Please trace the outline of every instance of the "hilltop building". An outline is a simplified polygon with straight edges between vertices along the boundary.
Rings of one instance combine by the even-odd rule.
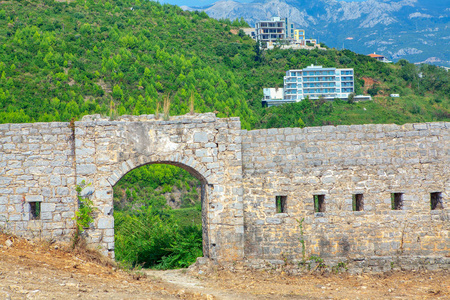
[[[264,99],[268,100],[273,99],[282,100],[284,96],[283,93],[283,88],[265,88],[263,89]]]
[[[245,34],[249,36],[253,39],[256,40],[256,33],[255,28],[241,28],[244,32]]]
[[[271,20],[263,21],[256,22],[255,28],[256,34],[256,40],[262,43],[276,42],[280,40],[290,40],[294,38],[294,24],[289,21],[288,18],[273,17]]]
[[[298,102],[306,98],[313,99],[323,98],[327,100],[333,100],[337,98],[342,99],[348,99],[349,95],[355,93],[354,84],[354,70],[351,68],[324,68],[320,66],[311,65],[303,69],[289,70],[284,77],[284,87],[282,92],[275,93],[269,89],[264,89],[264,94],[263,105],[271,106],[280,104]],[[355,100],[371,100],[370,96],[355,96]],[[280,93],[282,93],[282,97],[280,100]]]
[[[354,70],[351,68],[345,69],[327,68],[312,65],[300,70],[288,70],[284,79],[284,99],[301,100],[309,96],[310,99],[317,99],[320,97],[335,99],[333,98],[348,98],[349,94],[354,93]]]
[[[317,48],[317,43],[315,39],[306,39],[305,29],[295,29],[294,24],[287,18],[273,17],[269,20],[256,22],[255,28],[246,30],[245,33],[260,42],[263,48],[272,49],[277,46],[283,49],[302,49]]]
[[[301,29],[295,29],[294,32],[294,40],[297,42],[305,40],[306,36],[305,38],[305,30]]]
[[[390,63],[393,61],[389,61],[385,56],[377,54],[375,52],[372,54],[366,55],[373,58],[374,58],[378,61],[386,63]]]

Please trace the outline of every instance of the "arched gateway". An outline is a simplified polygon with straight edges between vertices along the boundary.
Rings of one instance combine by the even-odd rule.
[[[243,259],[243,214],[241,146],[238,139],[240,135],[240,123],[238,119],[218,119],[212,114],[193,117],[187,116],[169,121],[155,120],[153,116],[129,117],[129,121],[122,117],[122,121],[104,121],[89,117],[80,122],[75,122],[75,153],[77,183],[84,181],[89,185],[84,192],[89,194],[98,211],[94,226],[88,233],[92,242],[101,245],[112,254],[114,250],[113,187],[121,177],[130,171],[142,165],[156,163],[172,164],[185,169],[200,180],[202,184],[202,208],[203,250],[204,256],[225,261]]]

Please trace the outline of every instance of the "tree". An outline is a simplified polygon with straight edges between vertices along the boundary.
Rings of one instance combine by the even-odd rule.
[[[260,41],[257,41],[254,45],[255,58],[253,59],[257,62],[262,62],[263,58],[262,54],[261,43]]]
[[[123,97],[123,92],[120,86],[118,85],[114,85],[113,89],[112,96],[117,99],[122,99]]]
[[[348,97],[348,102],[349,104],[353,104],[355,102],[354,99],[355,95],[354,93],[350,93]]]

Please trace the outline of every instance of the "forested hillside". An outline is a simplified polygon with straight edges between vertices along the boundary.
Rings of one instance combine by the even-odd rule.
[[[151,1],[127,0],[110,1],[88,0],[56,2],[52,0],[22,0],[18,1],[2,1],[0,8],[0,122],[66,121],[87,114],[97,113],[113,117],[124,114],[149,114],[162,111],[164,98],[171,100],[170,114],[184,114],[190,111],[192,103],[196,112],[216,111],[219,117],[240,116],[243,128],[333,124],[428,121],[449,119],[449,74],[444,70],[425,65],[419,69],[403,60],[395,65],[387,65],[349,51],[325,50],[301,51],[279,50],[260,52],[255,42],[235,29],[246,24],[238,21],[230,22],[211,19],[204,13],[183,12],[180,8]],[[292,109],[261,108],[262,87],[282,86],[284,71],[291,68],[303,68],[311,63],[328,67],[355,67],[358,93],[371,88],[371,94],[400,93],[403,97],[392,103],[382,97],[367,105],[341,103],[305,103]],[[363,76],[375,80],[376,86],[364,86]],[[423,73],[422,79],[417,75]]]

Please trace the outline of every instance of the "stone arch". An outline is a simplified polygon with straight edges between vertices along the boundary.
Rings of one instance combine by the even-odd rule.
[[[113,186],[126,174],[132,170],[144,165],[151,164],[163,164],[174,165],[179,167],[187,171],[197,178],[203,183],[207,184],[211,184],[215,181],[210,170],[209,172],[206,167],[196,159],[194,157],[176,154],[169,156],[154,156],[150,157],[140,156],[126,160],[119,164],[112,170],[112,174],[107,178],[108,182]]]
[[[195,177],[201,182],[201,190],[200,195],[202,210],[202,232],[203,254],[204,257],[211,257],[211,254],[209,250],[209,233],[208,210],[208,190],[214,189],[213,185],[209,183],[208,178],[204,177],[209,174],[204,171],[205,167],[201,168],[202,164],[191,157],[174,155],[169,158],[168,159],[174,159],[174,161],[166,160],[167,158],[163,158],[159,157],[155,159],[150,158],[144,159],[142,157],[135,159],[131,159],[118,165],[112,175],[107,179],[111,186],[111,190],[123,176],[136,169],[146,165],[160,164],[176,166],[188,172]],[[195,170],[195,166],[200,166],[201,167]],[[120,178],[117,174],[121,174]]]
[[[114,256],[113,186],[128,172],[142,165],[159,163],[180,166],[202,181],[202,204],[204,256],[221,261],[232,261],[244,257],[243,242],[244,229],[243,212],[242,164],[240,123],[238,119],[218,119],[208,115],[204,117],[192,116],[176,117],[168,121],[161,121],[150,118],[146,120],[133,120],[82,122],[76,122],[74,150],[75,178],[77,184],[83,181],[90,184],[88,193],[97,209],[95,220],[88,232],[90,243],[101,247],[107,255]]]
[[[211,172],[207,172],[205,166],[192,157],[175,154],[171,156],[157,156],[145,157],[141,156],[127,160],[117,164],[112,171],[112,175],[106,178],[109,186],[104,186],[103,191],[99,191],[102,194],[110,195],[110,203],[106,203],[107,209],[100,209],[101,212],[107,212],[103,216],[99,215],[96,228],[107,231],[114,231],[114,218],[112,212],[108,208],[113,206],[113,187],[125,175],[133,170],[145,165],[158,164],[163,164],[176,166],[185,170],[201,181],[201,191],[200,195],[202,208],[202,230],[203,256],[209,258],[215,256],[210,251],[209,227],[208,212],[208,196],[214,188],[214,184],[210,184],[213,180]],[[101,240],[94,241],[104,244],[109,251],[110,256],[114,256],[114,248],[110,247],[113,242],[109,236],[101,234]],[[106,216],[109,221],[102,221]]]

